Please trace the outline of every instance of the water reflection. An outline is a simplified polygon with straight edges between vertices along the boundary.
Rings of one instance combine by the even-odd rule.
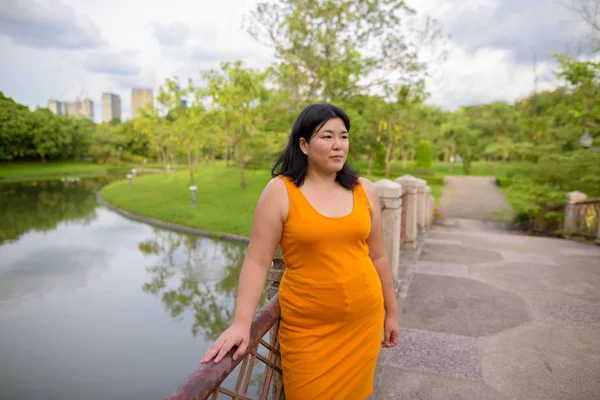
[[[97,205],[94,191],[116,177],[84,180],[72,185],[55,182],[0,184],[0,339],[0,399],[49,398],[65,399],[80,398],[82,392],[90,400],[121,398],[165,398],[199,365],[199,360],[210,344],[231,322],[238,279],[246,246],[176,233],[129,220]],[[256,368],[251,386],[254,394],[261,369]],[[225,387],[233,387],[236,377],[234,373],[225,382]]]
[[[97,205],[94,190],[100,188],[107,183],[120,178],[107,176],[102,178],[88,179],[72,184],[55,181],[14,183],[0,185],[0,244],[17,241],[23,234],[32,231],[49,231],[55,229],[60,222],[78,221],[83,224],[87,224],[95,218]]]
[[[159,261],[146,268],[151,280],[143,285],[143,291],[158,296],[171,317],[181,320],[186,311],[193,312],[192,334],[196,336],[201,332],[205,340],[214,341],[222,331],[226,329],[232,321],[235,302],[236,289],[246,249],[246,244],[226,242],[217,242],[167,231],[156,228],[153,232],[153,238],[139,243],[138,249],[146,255],[160,255]],[[259,302],[261,307],[264,303],[264,295]]]

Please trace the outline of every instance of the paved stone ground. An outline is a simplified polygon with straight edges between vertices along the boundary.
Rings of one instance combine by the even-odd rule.
[[[524,236],[501,230],[500,226],[484,222],[457,219],[442,227],[434,228],[428,235],[407,296],[401,304],[401,334],[399,347],[382,350],[377,369],[373,399],[536,400],[600,400],[600,246],[565,240]],[[473,205],[469,216],[484,215],[492,209],[485,198],[471,204],[465,195],[449,194],[464,200],[464,204]],[[500,203],[497,197],[488,201]]]
[[[495,178],[491,177],[455,176],[445,176],[445,185],[440,202],[441,206],[444,210],[446,216],[457,218],[471,218],[481,220],[509,220],[512,213],[511,207],[506,204],[503,192],[495,183]]]

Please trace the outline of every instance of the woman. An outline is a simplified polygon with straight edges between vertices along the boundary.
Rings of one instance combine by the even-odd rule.
[[[371,394],[376,362],[381,347],[397,346],[399,333],[398,308],[391,276],[391,269],[383,244],[380,206],[374,186],[366,179],[357,177],[346,163],[349,146],[350,121],[344,111],[330,104],[314,104],[303,110],[294,124],[287,147],[276,161],[272,172],[273,178],[267,185],[257,203],[251,236],[239,280],[233,323],[210,347],[201,362],[219,362],[233,346],[238,345],[234,360],[243,355],[248,345],[250,328],[276,246],[281,245],[286,268],[279,290],[279,300],[281,309],[280,344],[285,393],[288,400],[329,399],[364,399]]]

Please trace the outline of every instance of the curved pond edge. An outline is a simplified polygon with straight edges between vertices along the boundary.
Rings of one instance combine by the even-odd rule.
[[[147,217],[139,215],[117,207],[111,204],[102,198],[100,191],[96,191],[96,198],[98,203],[104,207],[121,215],[129,219],[133,220],[161,228],[176,231],[182,233],[223,240],[232,242],[249,243],[249,238],[244,236],[229,234],[219,234],[199,229],[168,222]]]

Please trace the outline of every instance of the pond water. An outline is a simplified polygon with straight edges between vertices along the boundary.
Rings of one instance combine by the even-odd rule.
[[[129,220],[96,204],[95,191],[114,178],[85,179],[75,184],[47,182],[0,185],[0,398],[5,399],[161,399],[168,395],[199,366],[199,361],[211,342],[228,326],[233,312],[236,286],[246,246],[176,233]]]

